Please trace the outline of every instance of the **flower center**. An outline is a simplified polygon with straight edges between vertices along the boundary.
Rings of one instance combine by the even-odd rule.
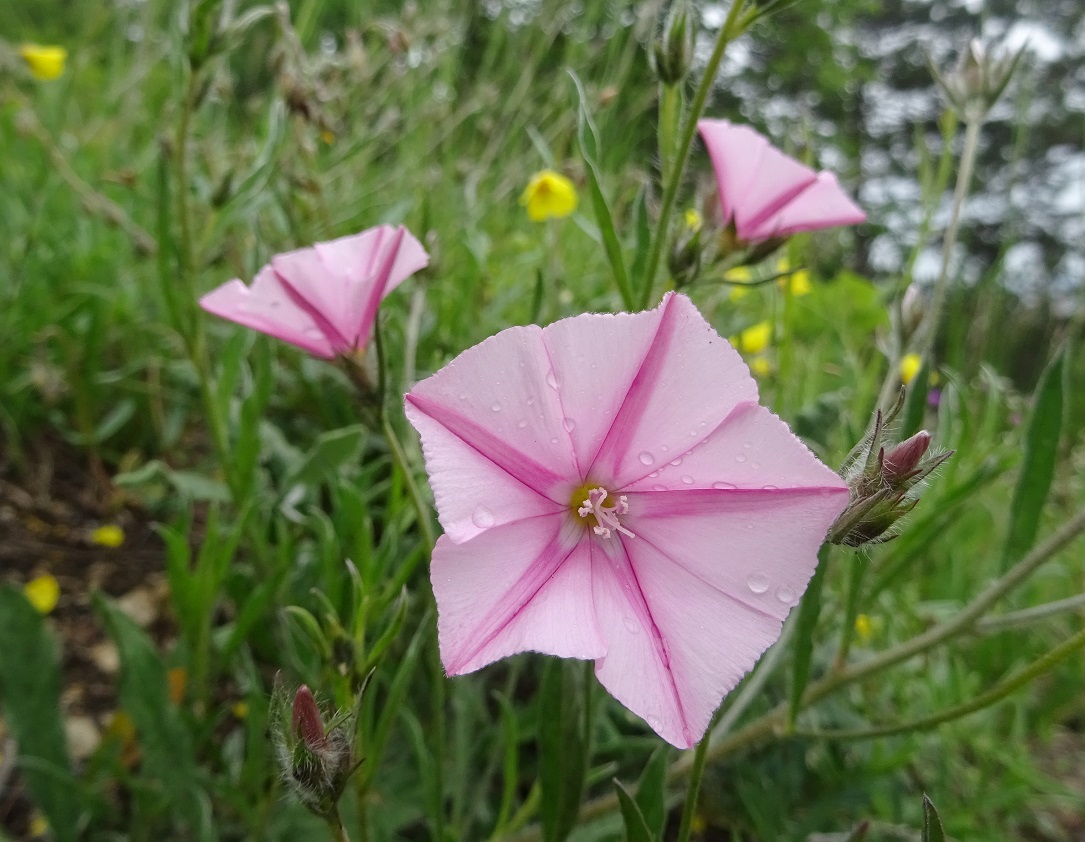
[[[632,538],[637,536],[621,525],[618,516],[628,514],[629,508],[626,495],[619,495],[615,501],[605,488],[588,483],[575,490],[570,506],[587,525],[593,525],[593,532],[605,539],[610,538],[613,530]],[[614,501],[609,505],[604,505],[608,499]]]

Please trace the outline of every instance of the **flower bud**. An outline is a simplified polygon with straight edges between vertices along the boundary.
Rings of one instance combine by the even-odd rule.
[[[871,431],[851,452],[841,472],[851,491],[850,503],[831,528],[828,541],[855,547],[870,543],[881,543],[896,537],[895,524],[918,504],[917,486],[952,455],[952,451],[930,454],[931,436],[927,431],[921,431],[897,444],[885,445],[886,428],[903,406],[903,389],[896,405],[885,415],[879,410],[875,415]]]
[[[674,0],[664,21],[661,34],[654,47],[655,70],[660,81],[667,86],[679,85],[689,73],[692,60],[694,27],[692,19],[692,8],[687,0]]]
[[[923,295],[915,284],[910,284],[905,291],[901,303],[901,324],[905,336],[911,336],[918,328],[922,322],[925,310]]]
[[[950,105],[965,122],[981,122],[997,101],[1015,72],[1025,49],[1024,45],[1014,53],[989,51],[979,40],[973,39],[962,53],[956,67],[947,71],[939,71],[928,56],[928,62],[932,75],[943,91]]]
[[[294,734],[301,739],[309,750],[314,752],[324,748],[326,743],[324,728],[315,698],[308,686],[303,684],[297,690],[294,699],[291,718],[291,728]]]

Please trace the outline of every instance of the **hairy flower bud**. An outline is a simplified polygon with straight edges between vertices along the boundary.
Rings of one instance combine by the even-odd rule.
[[[655,70],[661,82],[667,86],[679,85],[689,73],[693,54],[694,25],[692,20],[693,12],[688,0],[676,0],[672,4],[663,24],[662,31],[654,47]]]
[[[904,390],[895,405],[888,413],[876,412],[871,430],[849,455],[841,471],[851,491],[851,498],[848,506],[831,528],[828,541],[855,547],[870,543],[881,543],[896,537],[895,524],[916,506],[919,500],[916,490],[920,483],[952,455],[952,451],[930,454],[931,436],[927,431],[921,431],[897,444],[885,444],[886,429],[903,407]]]
[[[294,734],[301,739],[310,751],[317,751],[324,748],[326,744],[324,728],[316,701],[310,689],[304,684],[297,689],[293,703],[291,721],[291,728]]]

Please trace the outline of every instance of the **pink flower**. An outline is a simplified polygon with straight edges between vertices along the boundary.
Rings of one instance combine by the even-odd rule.
[[[236,278],[202,297],[199,306],[211,313],[293,344],[319,357],[330,358],[366,347],[380,301],[406,278],[428,264],[428,256],[418,241],[405,228],[383,225],[357,234],[275,256],[256,276],[250,287]]]
[[[714,709],[773,641],[815,569],[817,548],[849,497],[844,481],[814,457],[781,420],[757,403],[757,387],[737,352],[710,327],[687,297],[669,293],[655,310],[634,314],[582,315],[549,325],[510,328],[468,350],[406,395],[406,414],[419,433],[443,529],[433,554],[430,574],[439,610],[439,639],[443,664],[450,675],[466,674],[505,656],[527,650],[596,661],[596,676],[613,695],[676,747],[690,747],[703,735]]]
[[[816,172],[773,147],[765,137],[749,127],[733,125],[725,120],[701,119],[698,127],[713,163],[722,204],[724,223],[734,221],[738,237],[747,242],[756,242],[821,228],[862,223],[867,216],[843,191],[832,172]]]

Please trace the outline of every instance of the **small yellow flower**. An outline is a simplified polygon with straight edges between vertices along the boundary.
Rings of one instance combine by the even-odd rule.
[[[764,355],[758,355],[749,361],[749,367],[754,376],[763,379],[769,376],[772,372],[772,366],[769,360]]]
[[[696,209],[690,208],[685,211],[684,218],[685,224],[691,233],[695,233],[701,229],[703,225],[703,217]]]
[[[238,701],[232,705],[231,710],[234,717],[240,720],[243,720],[247,718],[249,711],[249,707],[246,701]]]
[[[529,218],[537,222],[552,218],[563,218],[570,215],[576,209],[578,201],[573,183],[566,177],[552,170],[543,170],[532,177],[519,200],[520,204],[526,207]]]
[[[726,271],[723,276],[724,280],[732,284],[729,294],[731,300],[738,300],[746,296],[749,291],[744,285],[752,283],[753,279],[753,275],[750,269],[745,266],[738,266]]]
[[[91,542],[97,545],[109,548],[118,548],[125,542],[125,534],[123,530],[119,525],[109,524],[97,528],[91,532],[90,537]]]
[[[707,830],[708,826],[706,819],[699,813],[695,813],[691,821],[690,828],[693,833],[698,834],[702,834]]]
[[[55,608],[58,602],[60,589],[56,578],[50,574],[44,574],[33,579],[24,586],[24,593],[27,599],[38,612],[44,615],[51,613]]]
[[[321,141],[327,145],[331,145],[335,142],[336,138],[335,134],[331,131],[326,129],[321,132],[320,137]]]
[[[869,641],[873,632],[873,625],[869,616],[865,614],[858,614],[855,620],[854,627],[859,639],[863,644]]]
[[[776,281],[780,289],[787,291],[794,297],[798,297],[808,294],[812,289],[808,270],[800,269],[792,272],[790,263],[787,258],[781,258],[776,265],[776,273],[782,276]]]
[[[39,80],[55,80],[63,74],[68,51],[62,47],[54,46],[42,46],[34,44],[24,44],[19,48],[19,53],[26,63],[32,75]]]
[[[919,372],[922,366],[922,358],[917,353],[909,353],[902,358],[899,365],[899,374],[902,381],[905,385],[910,384]]]
[[[28,828],[31,838],[44,838],[48,833],[50,829],[50,825],[44,815],[40,812],[35,810],[30,820]]]
[[[770,322],[762,321],[744,330],[736,336],[730,337],[729,342],[741,352],[752,355],[757,355],[764,351],[770,344],[772,333],[772,326]]]

